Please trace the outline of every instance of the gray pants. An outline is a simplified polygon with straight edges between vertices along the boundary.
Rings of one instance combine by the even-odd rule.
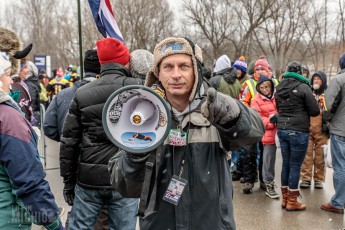
[[[277,149],[275,144],[271,145],[264,144],[263,147],[263,166],[262,170],[263,176],[263,180],[265,184],[269,183],[274,182],[275,175],[275,171],[276,153],[276,149]]]

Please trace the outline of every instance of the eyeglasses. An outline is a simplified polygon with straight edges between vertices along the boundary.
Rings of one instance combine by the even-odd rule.
[[[269,89],[272,87],[268,86],[260,86],[259,88],[260,90]]]

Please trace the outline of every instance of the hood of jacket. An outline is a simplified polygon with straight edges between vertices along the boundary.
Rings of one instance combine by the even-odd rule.
[[[310,83],[312,88],[315,93],[320,95],[320,94],[324,93],[324,92],[327,88],[327,78],[326,74],[322,71],[318,71],[314,73],[311,78]],[[319,76],[321,78],[322,82],[322,87],[321,85],[320,89],[316,90],[313,88],[313,80],[315,76]]]
[[[288,98],[290,95],[291,90],[292,90],[299,85],[303,83],[293,78],[286,78],[282,81],[281,81],[277,87],[276,93],[274,94],[278,95],[282,98]]]

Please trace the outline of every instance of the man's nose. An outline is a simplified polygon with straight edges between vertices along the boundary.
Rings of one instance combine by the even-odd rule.
[[[178,66],[176,66],[173,68],[172,77],[175,78],[180,78],[181,76],[181,72]]]

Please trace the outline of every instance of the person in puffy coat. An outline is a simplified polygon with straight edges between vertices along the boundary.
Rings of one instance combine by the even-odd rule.
[[[274,83],[271,79],[264,75],[261,75],[257,82],[256,89],[258,93],[252,101],[251,106],[254,109],[258,111],[263,121],[266,130],[263,139],[261,140],[263,145],[263,169],[262,167],[263,180],[266,185],[266,195],[271,198],[278,199],[280,195],[276,192],[274,180],[275,176],[276,149],[275,137],[277,130],[276,122],[277,118],[277,113],[276,102],[274,96],[275,88]]]
[[[130,55],[127,47],[121,42],[114,38],[105,38],[97,41],[97,52],[101,66],[101,77],[78,88],[70,105],[63,128],[60,149],[60,171],[64,184],[64,188],[63,192],[65,201],[72,206],[68,229],[93,229],[101,209],[106,204],[108,208],[109,226],[110,229],[119,229],[130,230],[135,229],[136,223],[136,214],[138,206],[138,199],[126,198],[110,185],[110,176],[108,170],[108,160],[118,151],[118,147],[113,144],[106,135],[102,123],[102,113],[104,105],[111,94],[122,87],[128,85],[142,85],[143,79],[132,77],[129,71],[129,65]]]

